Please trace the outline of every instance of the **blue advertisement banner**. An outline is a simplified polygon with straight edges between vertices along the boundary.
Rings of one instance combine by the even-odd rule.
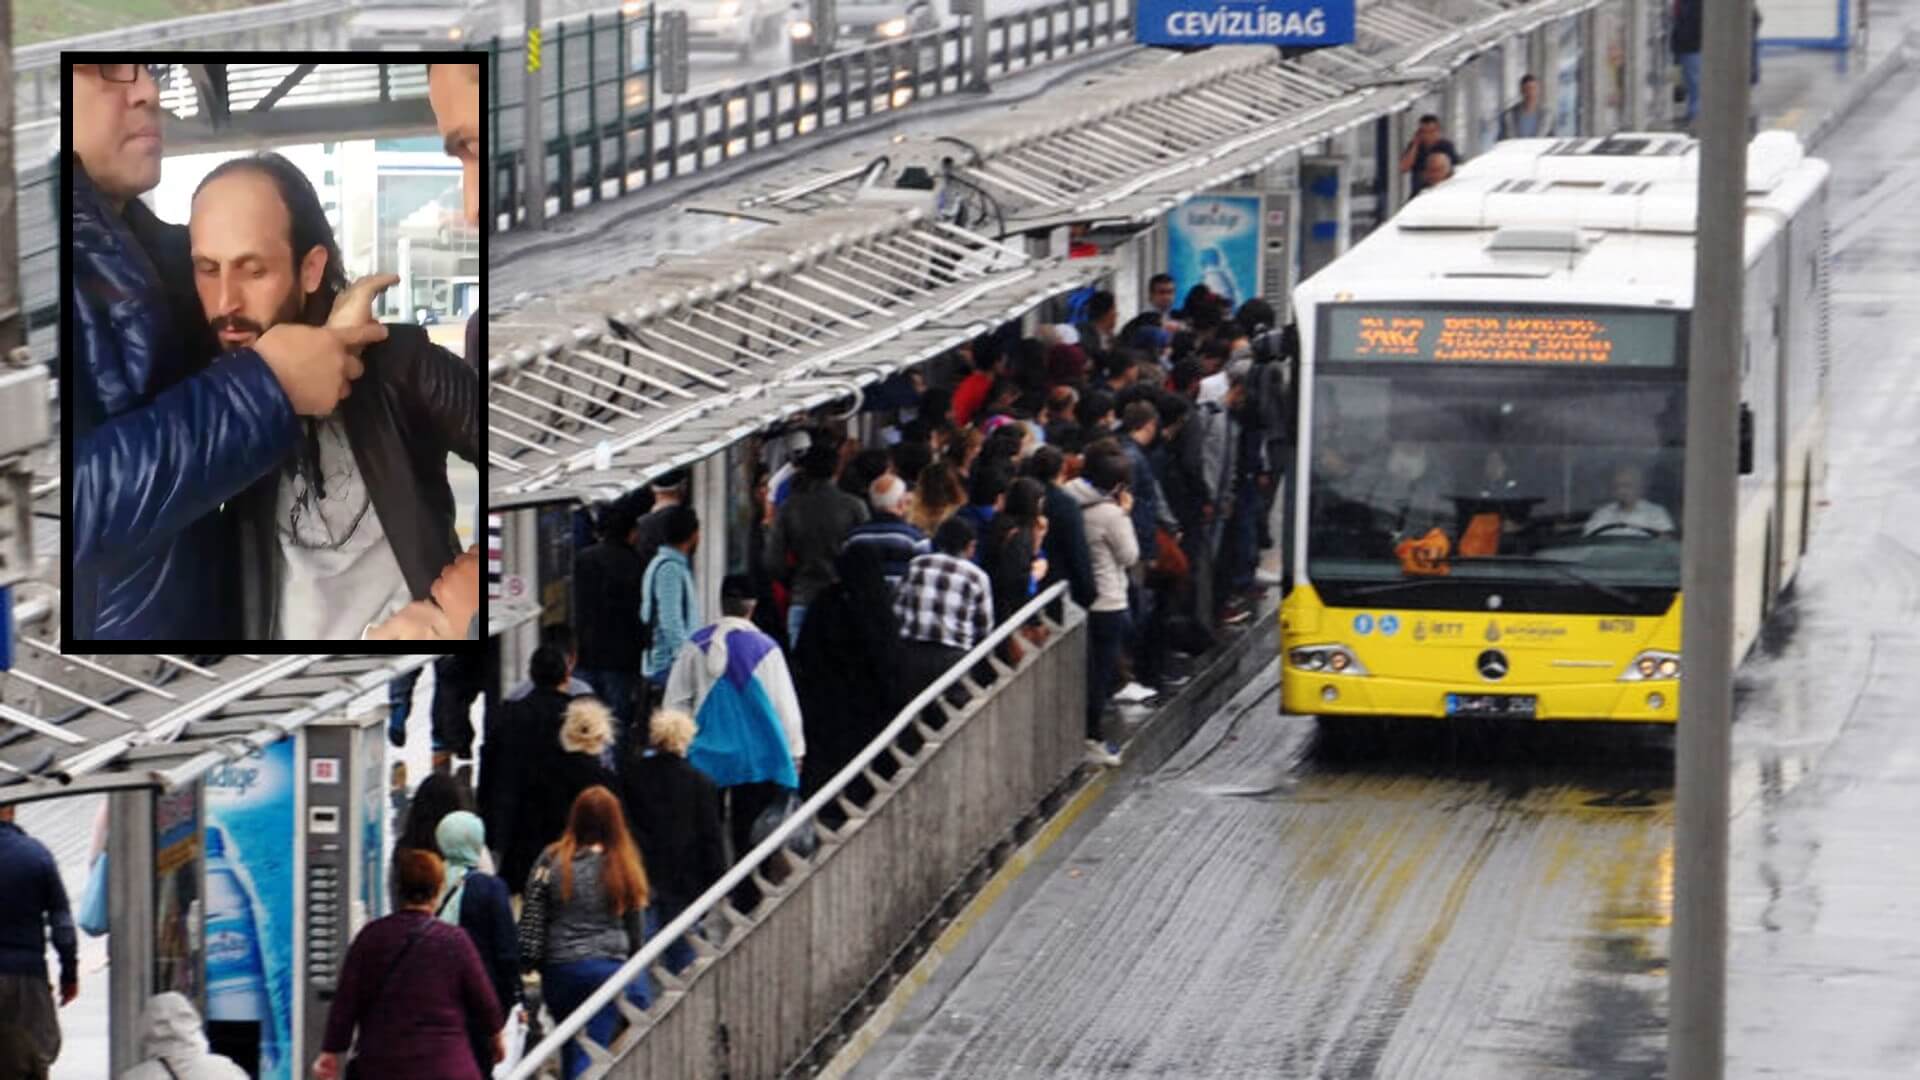
[[[254,755],[218,767],[206,777],[206,890],[207,1020],[255,1022],[262,1024],[261,1080],[295,1080],[292,1037],[295,844],[294,800],[295,792],[294,739],[283,739]]]
[[[1220,0],[1208,4],[1189,0],[1140,0],[1135,13],[1135,42],[1140,44],[1169,46],[1262,45],[1305,47],[1351,44],[1355,37],[1355,0],[1336,0],[1322,3],[1311,0]]]
[[[1168,271],[1176,282],[1176,303],[1184,303],[1187,291],[1201,283],[1224,300],[1229,313],[1257,295],[1260,282],[1260,216],[1262,200],[1259,195],[1202,195],[1190,199],[1168,215]]]

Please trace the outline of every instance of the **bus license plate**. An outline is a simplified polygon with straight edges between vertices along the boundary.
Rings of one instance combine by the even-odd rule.
[[[1450,717],[1506,717],[1524,719],[1532,719],[1536,716],[1537,696],[1530,695],[1447,694],[1446,699],[1446,715]]]

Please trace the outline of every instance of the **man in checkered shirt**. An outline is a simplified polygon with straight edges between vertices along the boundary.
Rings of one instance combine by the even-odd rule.
[[[971,561],[977,539],[973,526],[963,518],[951,517],[938,528],[934,540],[934,552],[914,558],[896,592],[894,607],[906,645],[906,694],[915,695],[964,658],[966,654],[987,637],[993,628],[991,584],[985,572]]]

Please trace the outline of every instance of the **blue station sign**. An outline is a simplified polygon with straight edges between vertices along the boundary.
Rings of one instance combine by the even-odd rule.
[[[1206,4],[1192,0],[1139,0],[1135,14],[1135,41],[1140,44],[1166,46],[1263,45],[1297,47],[1328,46],[1352,43],[1355,36],[1355,0],[1319,2],[1312,0],[1218,0]]]

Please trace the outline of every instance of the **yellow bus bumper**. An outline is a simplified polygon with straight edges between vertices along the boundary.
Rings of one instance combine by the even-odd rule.
[[[1677,680],[1622,682],[1613,679],[1584,683],[1471,685],[1423,680],[1327,674],[1300,671],[1290,667],[1282,671],[1282,706],[1285,712],[1298,715],[1419,717],[1446,718],[1447,694],[1533,695],[1537,701],[1533,720],[1545,722],[1599,721],[1671,724],[1676,721],[1679,689]]]

